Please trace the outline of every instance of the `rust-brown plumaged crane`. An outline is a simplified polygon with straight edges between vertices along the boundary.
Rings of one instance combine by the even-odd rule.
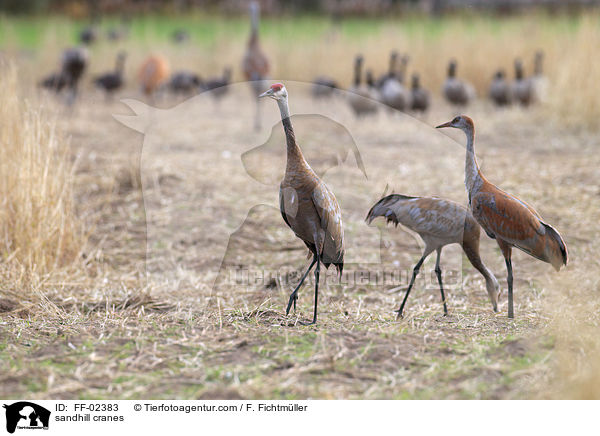
[[[372,207],[365,220],[370,224],[375,218],[380,216],[396,225],[400,224],[419,234],[425,245],[422,256],[413,269],[412,277],[401,305],[397,311],[399,319],[403,314],[403,310],[417,275],[425,259],[435,250],[437,254],[435,270],[440,288],[441,297],[445,316],[448,312],[442,282],[442,271],[440,265],[441,252],[444,246],[455,243],[460,244],[472,265],[482,274],[486,282],[486,287],[493,309],[497,311],[497,303],[500,288],[497,279],[481,260],[479,252],[480,228],[471,213],[464,207],[452,201],[433,197],[416,197],[397,194],[392,194],[381,199]]]
[[[159,55],[152,55],[147,57],[140,67],[138,74],[138,78],[143,92],[149,97],[153,97],[154,93],[168,78],[170,73],[170,69],[168,61],[163,57]]]
[[[263,82],[268,76],[270,68],[269,62],[260,45],[258,34],[260,11],[259,5],[256,1],[250,2],[251,27],[251,31],[246,50],[243,57],[242,63],[242,67],[246,80],[250,82],[251,87],[255,97],[259,97],[258,96],[263,88]],[[255,129],[259,129],[261,124],[260,121],[260,108],[257,98],[256,103]]]
[[[318,293],[320,269],[321,262],[327,268],[333,263],[341,276],[344,260],[344,237],[341,210],[334,195],[325,184],[314,172],[304,158],[300,148],[296,142],[294,131],[290,119],[287,89],[281,84],[274,84],[265,92],[258,97],[269,97],[277,101],[286,138],[287,150],[287,161],[285,174],[280,186],[280,211],[285,222],[305,244],[313,256],[312,262],[302,277],[298,285],[290,295],[285,315],[289,314],[292,304],[296,307],[298,290],[315,264],[315,295],[313,320],[310,324],[316,323],[317,318]]]
[[[491,183],[484,177],[479,168],[474,151],[474,124],[471,118],[463,115],[436,127],[441,128],[450,127],[462,130],[467,138],[467,143],[465,169],[465,183],[468,194],[470,208],[475,218],[490,238],[496,239],[504,257],[507,269],[508,295],[508,318],[514,318],[513,299],[513,278],[511,257],[512,247],[518,248],[537,259],[550,263],[557,271],[568,262],[567,248],[560,234],[551,226],[543,221],[540,215],[530,206],[516,197],[503,191]]]

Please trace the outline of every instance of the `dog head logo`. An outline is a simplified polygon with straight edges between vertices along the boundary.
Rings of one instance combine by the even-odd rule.
[[[31,402],[21,401],[23,402],[17,402],[10,405],[4,405],[6,417],[6,428],[9,433],[14,433],[16,429],[48,429],[50,416],[51,412],[43,407]]]

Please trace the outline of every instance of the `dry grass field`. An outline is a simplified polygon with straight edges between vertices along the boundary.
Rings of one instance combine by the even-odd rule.
[[[287,83],[297,138],[311,165],[322,174],[341,204],[349,239],[345,275],[339,283],[330,271],[321,288],[318,325],[306,327],[297,323],[312,316],[312,280],[301,289],[297,315],[284,317],[287,298],[307,262],[303,245],[286,228],[276,207],[279,180],[283,172],[284,148],[275,102],[262,103],[263,130],[252,131],[253,102],[246,83],[236,83],[218,105],[206,94],[184,101],[166,95],[157,99],[145,136],[115,120],[114,114],[133,115],[120,98],[141,99],[133,74],[152,44],[135,39],[121,44],[129,51],[127,88],[110,102],[90,86],[89,75],[112,67],[115,48],[103,43],[92,49],[90,68],[79,101],[69,109],[60,97],[34,91],[33,83],[52,68],[60,50],[61,30],[47,29],[38,51],[20,51],[15,40],[7,44],[0,77],[0,166],[2,263],[0,267],[0,398],[67,399],[141,398],[264,399],[500,399],[600,397],[599,282],[595,245],[600,229],[600,160],[597,130],[600,107],[594,95],[598,67],[591,55],[600,38],[597,15],[575,23],[536,17],[490,26],[488,19],[448,22],[434,33],[434,24],[404,28],[387,22],[358,34],[321,25],[311,37],[278,41],[273,23],[266,22],[264,44],[275,63],[275,76]],[[406,306],[404,320],[394,318],[403,293],[388,290],[403,285],[422,251],[421,242],[407,230],[363,223],[367,210],[385,191],[445,197],[465,204],[463,135],[433,129],[458,113],[438,95],[448,57],[457,57],[465,74],[482,94],[498,63],[509,69],[515,54],[529,60],[539,46],[545,49],[551,90],[548,103],[527,110],[517,107],[498,110],[482,99],[464,110],[476,123],[476,149],[482,170],[492,182],[528,201],[561,232],[569,248],[570,264],[560,272],[520,252],[515,253],[515,320],[506,318],[506,271],[495,241],[482,234],[482,258],[497,276],[504,291],[498,315],[491,311],[483,281],[456,246],[445,247],[442,259],[450,315],[444,318],[433,271],[434,257],[428,259]],[[353,54],[359,50],[381,72],[392,47],[408,52],[434,94],[433,109],[421,116],[380,111],[377,116],[356,120],[342,94],[329,101],[313,101],[304,80],[324,71],[348,84]],[[156,43],[176,67],[196,68],[213,75],[229,63],[237,70],[245,36],[245,26],[193,50]],[[389,270],[401,273],[400,284],[382,284],[361,274]],[[358,168],[356,156],[361,156],[368,179]],[[140,129],[139,119],[122,119]],[[324,40],[331,49],[331,57],[321,48]],[[289,25],[292,36],[303,30]],[[239,270],[249,274],[236,281]]]

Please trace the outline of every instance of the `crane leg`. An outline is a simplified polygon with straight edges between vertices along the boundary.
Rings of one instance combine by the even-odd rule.
[[[512,262],[510,257],[505,259],[508,273],[507,277],[508,291],[508,318],[514,318],[513,294],[513,281]]]
[[[289,300],[286,311],[286,315],[288,315],[290,311],[292,305],[293,303],[294,309],[295,312],[296,308],[296,302],[298,298],[297,295],[299,289],[302,285],[309,273],[313,267],[317,260],[317,257],[315,256],[312,261],[310,265],[302,277],[299,283],[294,290],[290,295]]]
[[[322,238],[318,231],[316,232],[314,237],[316,250],[315,251],[315,256],[314,261],[316,261],[316,266],[314,274],[315,276],[315,292],[314,311],[313,318],[312,322],[308,323],[300,323],[303,325],[311,325],[316,324],[317,320],[318,300],[318,292],[320,273],[320,268],[321,260],[320,262],[321,248],[319,248],[323,246],[321,243]]]
[[[314,324],[317,322],[317,318],[318,296],[318,291],[320,275],[320,261],[317,261],[317,264],[315,272],[315,295],[314,312],[312,324]]]
[[[435,270],[440,288],[441,296],[444,312],[444,316],[447,316],[448,314],[446,301],[443,288],[442,279],[442,271],[440,265],[441,249],[440,247],[437,251],[437,256]]]
[[[497,242],[500,248],[505,259],[507,270],[508,299],[508,318],[514,318],[513,293],[513,280],[512,263],[511,259],[512,249],[511,245],[500,239],[498,239]]]
[[[412,277],[408,287],[404,298],[400,307],[396,312],[398,313],[397,318],[399,319],[403,317],[403,310],[406,302],[415,280],[423,263],[427,256],[430,252],[426,251],[418,262],[413,269]]]
[[[311,325],[316,324],[317,320],[318,295],[319,280],[320,274],[320,263],[321,263],[316,256],[317,260],[317,264],[315,270],[315,292],[314,311],[313,318],[312,322],[308,323],[301,323],[304,325]]]

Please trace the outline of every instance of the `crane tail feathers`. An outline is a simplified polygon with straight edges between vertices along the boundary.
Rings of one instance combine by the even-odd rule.
[[[546,234],[549,239],[546,243],[546,248],[547,256],[550,262],[558,272],[563,265],[567,266],[568,261],[568,251],[566,245],[558,231],[548,224],[542,222],[546,230]]]
[[[384,217],[388,223],[393,222],[397,226],[399,222],[394,209],[398,201],[417,198],[400,194],[391,194],[378,201],[370,210],[365,220],[369,225],[376,218],[380,216]]]

